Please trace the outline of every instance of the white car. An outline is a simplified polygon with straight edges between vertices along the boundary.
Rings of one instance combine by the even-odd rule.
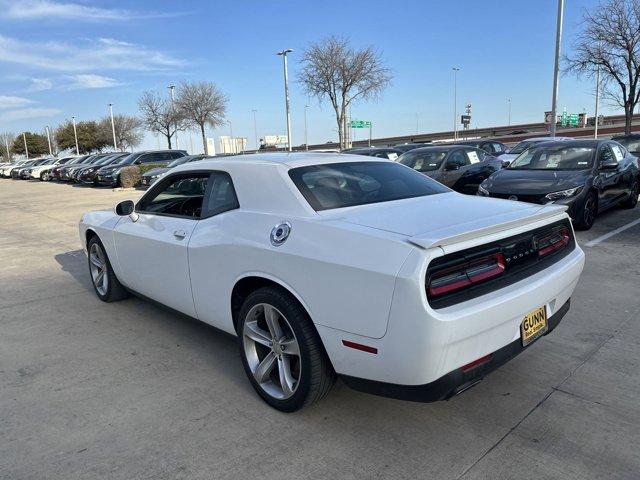
[[[25,159],[26,160],[21,160],[11,163],[5,165],[1,167],[0,168],[0,177],[9,177],[10,175],[11,170],[16,167],[19,167],[30,161]]]
[[[36,166],[30,168],[30,177],[34,179],[39,179],[47,182],[50,178],[50,172],[53,167],[64,164],[77,157],[63,157],[58,159],[52,158],[44,164]]]
[[[526,139],[520,142],[507,152],[496,157],[504,162],[511,162],[524,151],[537,144],[548,141],[563,141],[574,140],[574,138],[568,137],[552,137],[549,136],[545,137],[535,137]]]
[[[461,195],[406,166],[387,160],[348,154],[274,153],[198,161],[173,168],[137,201],[119,202],[114,211],[98,211],[84,214],[78,227],[96,294],[104,301],[118,300],[133,292],[238,336],[243,365],[253,387],[267,403],[283,411],[294,411],[326,395],[338,374],[351,387],[371,393],[418,401],[444,400],[465,390],[557,326],[569,307],[570,299],[583,268],[584,255],[574,239],[572,226],[564,208]]]

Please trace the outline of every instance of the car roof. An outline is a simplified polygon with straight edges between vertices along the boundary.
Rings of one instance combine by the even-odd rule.
[[[316,165],[351,162],[370,162],[374,161],[389,162],[391,161],[383,158],[365,156],[348,153],[333,153],[293,152],[289,153],[281,152],[249,154],[221,157],[216,157],[206,158],[197,162],[183,164],[175,167],[174,171],[191,170],[209,170],[224,169],[239,164],[250,164],[258,167],[261,165],[280,165],[286,168],[293,168]]]
[[[523,142],[536,141],[563,141],[574,140],[574,138],[570,137],[557,137],[546,136],[542,137],[538,137],[528,138],[521,141],[521,143]]]
[[[572,139],[568,140],[552,140],[541,142],[539,146],[542,147],[552,146],[556,145],[561,146],[584,147],[597,147],[602,144],[610,142],[610,140],[594,139]],[[532,148],[538,148],[537,147],[530,147]]]

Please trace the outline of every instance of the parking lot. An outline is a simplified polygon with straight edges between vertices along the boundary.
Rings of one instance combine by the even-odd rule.
[[[0,479],[108,478],[112,479],[311,478],[558,478],[583,479],[637,478],[640,467],[640,361],[638,355],[640,340],[640,221],[614,235],[606,235],[640,218],[640,210],[615,209],[599,217],[592,231],[577,233],[588,260],[568,314],[555,331],[473,388],[447,402],[419,404],[381,398],[352,391],[339,382],[326,400],[291,416],[271,409],[255,395],[242,369],[235,339],[199,322],[182,317],[137,298],[110,304],[101,303],[93,292],[76,225],[83,211],[111,207],[119,200],[139,197],[139,192],[87,188],[35,181],[0,180],[0,446]]]

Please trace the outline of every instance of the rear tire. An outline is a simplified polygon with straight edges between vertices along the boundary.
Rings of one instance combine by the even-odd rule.
[[[621,205],[623,208],[632,209],[637,205],[638,201],[640,183],[636,180],[631,187],[630,197],[624,201]]]
[[[124,299],[130,296],[129,292],[126,290],[118,280],[113,270],[103,245],[97,235],[93,235],[90,239],[87,246],[88,252],[88,264],[93,287],[99,299],[107,303]]]
[[[255,291],[248,296],[240,310],[238,330],[239,345],[243,366],[251,384],[264,401],[274,408],[284,412],[294,412],[324,397],[330,390],[335,382],[335,373],[325,352],[321,341],[307,313],[294,297],[281,289],[273,287],[264,287]]]
[[[575,224],[576,229],[581,230],[589,230],[593,226],[598,209],[597,197],[594,192],[589,192],[582,207],[578,213],[577,211],[577,216]]]

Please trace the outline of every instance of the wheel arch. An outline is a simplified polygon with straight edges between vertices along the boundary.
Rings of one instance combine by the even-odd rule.
[[[238,321],[238,315],[246,298],[254,291],[260,288],[271,286],[278,288],[293,296],[307,314],[312,319],[310,308],[297,292],[289,285],[280,279],[264,273],[251,272],[244,275],[237,279],[232,290],[230,299],[232,318],[234,328],[237,333]]]

